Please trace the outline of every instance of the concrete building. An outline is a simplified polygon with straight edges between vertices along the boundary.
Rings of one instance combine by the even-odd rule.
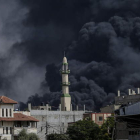
[[[116,140],[140,140],[140,124],[139,126],[140,120],[140,102],[136,103],[135,104],[126,106],[119,109],[119,113],[117,114],[116,115]]]
[[[138,89],[135,91],[131,89],[128,89],[128,95],[122,95],[121,97],[121,93],[119,89],[118,92],[118,96],[115,97],[115,104],[105,106],[105,107],[100,108],[102,114],[103,113],[114,113],[114,111],[119,109],[120,107],[136,103],[140,101],[140,88],[136,88]]]
[[[31,106],[31,104],[28,104],[28,109],[30,110],[31,116],[32,116],[39,120],[37,126],[39,138],[42,140],[46,140],[46,135],[53,133],[65,133],[67,129],[69,121],[70,122],[75,122],[83,119],[83,115],[85,112],[85,106],[83,106],[83,110],[82,111],[78,111],[78,106],[76,111],[73,111],[71,103],[71,97],[69,93],[69,87],[70,83],[68,77],[69,72],[70,74],[70,70],[68,69],[68,65],[67,58],[64,56],[62,64],[62,68],[60,71],[60,72],[62,75],[62,91],[61,102],[59,106],[59,110],[57,111],[51,111],[51,107],[47,104],[43,106],[35,107]]]
[[[93,123],[99,124],[97,125],[101,126],[107,118],[108,117],[112,115],[111,113],[86,113],[84,114],[83,115],[84,120],[85,119],[89,119],[93,121],[95,122]]]
[[[5,96],[0,96],[0,140],[4,139],[9,140],[16,140],[19,133],[23,128],[28,132],[26,133],[36,133],[37,135],[37,124],[38,120],[30,116],[30,113],[25,113],[17,111],[14,111],[14,104],[17,104],[17,102]]]
[[[114,113],[115,110],[119,109],[121,105],[117,105],[111,104],[113,105],[108,105],[104,107],[100,108],[101,113]]]
[[[126,104],[127,105],[128,104],[132,104],[140,101],[140,88],[137,88],[137,92],[131,89],[128,89],[128,95],[121,96],[121,92],[119,91],[118,90],[118,95],[119,96],[115,97],[115,105],[119,105]]]
[[[41,140],[45,140],[46,138],[46,134],[59,133],[57,134],[65,133],[67,129],[69,121],[70,122],[75,122],[79,120],[82,120],[83,118],[83,113],[84,115],[85,111],[57,111],[41,110],[30,110],[31,115],[35,118],[39,120],[38,124],[37,122],[38,135]]]
[[[46,105],[43,103],[42,102],[40,106],[33,106],[31,107],[31,106],[30,102],[28,105],[28,109],[31,110],[32,107],[33,111],[34,110],[49,110],[50,112],[51,109],[51,105],[50,107],[47,103]]]

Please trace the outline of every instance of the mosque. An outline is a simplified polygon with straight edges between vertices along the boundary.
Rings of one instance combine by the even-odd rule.
[[[46,135],[53,133],[57,133],[62,134],[66,132],[68,125],[68,123],[75,122],[83,119],[83,115],[85,112],[85,106],[83,106],[83,110],[78,110],[78,108],[77,106],[77,110],[73,110],[72,107],[71,101],[71,97],[69,93],[69,88],[70,84],[68,76],[70,72],[68,65],[67,58],[64,56],[62,64],[62,68],[60,71],[60,72],[62,76],[62,89],[61,102],[59,106],[59,110],[55,111],[51,110],[51,106],[48,105],[48,104],[36,107],[31,105],[29,102],[28,107],[28,109],[33,117],[39,120],[39,122],[37,122],[37,127],[38,135],[41,140],[46,140]]]

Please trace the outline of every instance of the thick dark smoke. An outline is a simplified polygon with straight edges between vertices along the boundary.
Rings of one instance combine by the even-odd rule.
[[[74,107],[78,104],[81,109],[85,103],[89,110],[99,110],[100,107],[114,102],[113,101],[118,89],[127,94],[127,89],[139,87],[140,83],[140,67],[139,63],[140,59],[140,0],[67,0],[40,0],[42,1],[34,0],[19,0],[8,1],[0,0],[0,7],[1,11],[0,18],[0,66],[0,92],[10,97],[19,101],[25,102],[20,104],[22,109],[26,101],[30,102],[34,105],[38,105],[42,102],[48,102],[54,106],[58,106],[60,101],[61,89],[61,76],[58,71],[61,67],[62,55],[63,50],[66,50],[71,73],[69,77],[71,83],[70,90],[72,98],[72,102]],[[46,68],[46,76],[45,73],[45,66]]]

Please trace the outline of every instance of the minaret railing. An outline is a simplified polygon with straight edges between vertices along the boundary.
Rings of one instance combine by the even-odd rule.
[[[70,72],[70,70],[60,70],[60,73],[63,74],[69,74]]]
[[[64,86],[69,86],[70,84],[70,82],[62,82],[61,85]]]

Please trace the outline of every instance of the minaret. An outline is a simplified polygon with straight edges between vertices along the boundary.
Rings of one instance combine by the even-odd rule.
[[[70,74],[70,70],[68,68],[67,57],[66,59],[65,54],[63,60],[62,69],[60,71],[62,75],[62,88],[61,103],[61,110],[64,111],[70,111],[71,109],[70,110],[71,101],[71,97],[69,93],[69,87],[70,83],[68,77],[69,72]]]

